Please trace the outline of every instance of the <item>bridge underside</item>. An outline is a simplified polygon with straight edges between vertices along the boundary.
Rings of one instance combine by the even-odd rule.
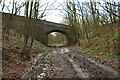
[[[72,36],[70,34],[70,30],[69,26],[61,24],[50,22],[43,20],[36,20],[28,18],[22,16],[12,15],[7,13],[0,13],[1,14],[2,14],[2,24],[3,28],[12,29],[19,33],[24,35],[28,35],[29,32],[29,35],[38,41],[40,41],[42,44],[47,45],[48,45],[48,35],[50,32],[54,32],[55,31],[63,33],[66,37],[68,42],[68,45],[71,45],[75,42],[72,42]]]

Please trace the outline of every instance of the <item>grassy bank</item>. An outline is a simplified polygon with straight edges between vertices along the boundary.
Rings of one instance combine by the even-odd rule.
[[[87,53],[91,54],[92,55],[100,55],[110,58],[116,59],[120,59],[120,56],[118,56],[117,51],[117,47],[118,43],[117,45],[118,31],[118,24],[116,24],[114,25],[109,27],[105,29],[98,34],[100,35],[90,39],[90,42],[86,41],[88,40],[82,39],[80,41],[80,49],[86,52]]]

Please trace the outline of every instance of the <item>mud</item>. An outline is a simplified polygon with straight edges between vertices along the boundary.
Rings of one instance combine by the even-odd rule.
[[[82,53],[78,51],[73,50],[69,48],[65,48],[65,47],[63,48],[54,48],[53,52],[48,54],[48,55],[41,57],[40,58],[37,63],[35,68],[30,72],[28,77],[35,78],[89,78],[87,79],[94,78],[113,78],[117,79],[119,78],[118,71],[117,71],[112,68],[96,62],[96,61],[90,58],[86,55],[85,55]]]

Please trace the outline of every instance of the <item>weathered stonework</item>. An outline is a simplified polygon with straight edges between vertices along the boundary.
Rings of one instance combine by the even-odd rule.
[[[27,18],[23,16],[12,15],[7,13],[2,13],[2,22],[3,28],[7,27],[7,29],[12,29],[18,32],[18,33],[26,35],[28,31],[29,33],[29,35],[33,37],[37,40],[46,45],[48,44],[48,34],[52,32],[59,32],[63,33],[66,37],[68,41],[68,45],[71,45],[72,44],[71,40],[72,42],[71,38],[72,40],[72,36],[70,36],[70,27],[67,25],[60,24],[47,21],[43,20],[36,20],[36,21],[35,25],[37,26],[34,26],[34,22],[35,20],[33,19]],[[28,23],[26,26],[26,22],[28,21]]]

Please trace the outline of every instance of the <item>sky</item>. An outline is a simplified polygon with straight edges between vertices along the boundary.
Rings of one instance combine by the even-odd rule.
[[[63,19],[62,12],[59,10],[53,10],[49,13],[51,14],[43,18],[44,19],[48,21],[59,23],[61,23]],[[57,2],[53,5],[56,7],[60,9],[63,7],[58,5],[65,3],[63,2],[65,2],[65,0],[41,0],[41,4],[43,4],[49,1],[49,4],[51,4],[55,2],[55,1]],[[14,0],[5,0],[6,3],[4,4],[8,5],[12,4],[12,1]],[[23,17],[24,13],[24,7],[23,9],[22,7],[20,15],[21,14]],[[20,3],[26,1],[24,0],[15,0],[18,1]],[[8,12],[7,8],[5,11],[6,12]],[[81,0],[84,1],[86,0]],[[71,0],[67,0],[69,1]],[[4,0],[2,0],[2,1],[3,1]],[[58,6],[59,6],[60,7],[58,7]],[[1,10],[1,9],[0,8],[0,10]]]
[[[53,10],[51,15],[45,17],[47,21],[50,21],[58,23],[62,22],[62,18],[63,20],[61,13],[61,11],[59,10],[54,10],[56,11]],[[61,8],[63,8],[61,7],[63,6],[57,7],[65,1],[63,0],[57,0],[56,4],[55,5],[56,7]],[[54,1],[54,0],[50,0],[52,4],[52,1]],[[45,1],[46,0],[44,0],[44,1]]]
[[[50,15],[47,16],[45,17],[43,19],[47,20],[47,21],[56,22],[56,23],[61,23],[63,19],[63,16],[62,15],[63,13],[60,10],[52,10],[52,11],[50,11],[50,13],[49,13]],[[65,0],[57,0],[57,1],[56,0],[41,0],[41,5],[47,2],[49,2],[49,5],[50,5],[55,2],[54,1],[56,1],[56,3],[54,4],[55,7],[54,8],[59,8],[59,9],[62,9],[62,6],[59,6],[60,4],[63,4],[65,2]],[[11,4],[13,0],[5,0],[7,2],[4,4],[8,5]],[[20,14],[23,16],[24,15],[24,8],[21,9],[21,13]],[[19,3],[24,2],[25,0],[16,0],[16,1],[19,1]],[[89,1],[89,0],[80,0],[81,2],[84,2],[84,1]],[[8,10],[6,9],[5,12],[8,12]],[[96,0],[96,1],[102,1],[102,0]],[[114,0],[114,1],[120,1],[120,0]],[[107,1],[112,1],[112,0],[107,0]],[[42,9],[43,8],[44,9],[44,7],[41,8]],[[67,1],[70,1],[70,0]],[[2,8],[0,7],[0,8]],[[2,0],[3,1],[3,0]],[[50,6],[49,6],[50,7]],[[59,7],[58,6],[59,6]],[[0,9],[1,10],[1,9]]]
[[[53,14],[46,17],[46,20],[49,21],[56,22],[57,23],[61,23],[63,19],[62,12],[58,10],[54,11],[53,10]],[[66,1],[64,0],[57,0],[56,4],[54,5],[57,6],[64,3]],[[52,3],[54,0],[48,0]],[[87,0],[80,0],[84,2],[85,1]],[[47,0],[42,0],[45,1],[49,1]],[[63,6],[59,7],[59,8],[63,8],[61,7]],[[71,0],[67,0],[69,1]]]
[[[56,22],[57,23],[61,23],[63,19],[62,13],[59,11],[53,11],[53,14],[46,17],[46,20],[49,21]],[[57,0],[56,4],[54,5],[56,6],[60,4],[62,4],[66,1],[64,0]],[[91,0],[78,0],[81,2],[89,1]],[[99,2],[100,1],[100,2],[105,1],[105,0],[96,0],[94,0]],[[50,0],[48,1],[52,3],[54,1],[55,0]],[[116,2],[120,1],[120,0],[114,0]],[[46,2],[47,1],[49,0],[42,0]],[[113,0],[107,0],[106,1],[111,1]],[[71,0],[67,0],[69,1]],[[76,1],[77,0],[75,0],[75,1]]]
[[[51,22],[61,23],[62,22],[62,16],[61,16],[61,13],[60,10],[52,10],[48,13],[48,15],[43,18],[44,19],[48,21],[51,21]],[[49,8],[51,4],[53,4],[55,2],[55,4],[54,5],[55,7],[54,8],[62,8],[62,6],[58,7],[60,4],[62,4],[65,0],[57,0],[57,1],[56,0],[41,0],[41,5],[43,5],[45,3],[49,2]],[[13,0],[5,0],[5,4],[8,5],[12,4],[12,2]],[[22,16],[24,15],[24,7],[23,8],[21,8],[21,13],[19,14]],[[19,4],[25,1],[25,0],[15,0],[19,2]],[[3,11],[9,13],[8,9],[7,8]],[[9,9],[12,8],[12,6],[11,7],[9,6]],[[42,7],[44,10],[45,6]],[[0,11],[2,7],[0,7]],[[3,1],[3,0],[2,0]],[[55,1],[56,1],[56,2]]]

